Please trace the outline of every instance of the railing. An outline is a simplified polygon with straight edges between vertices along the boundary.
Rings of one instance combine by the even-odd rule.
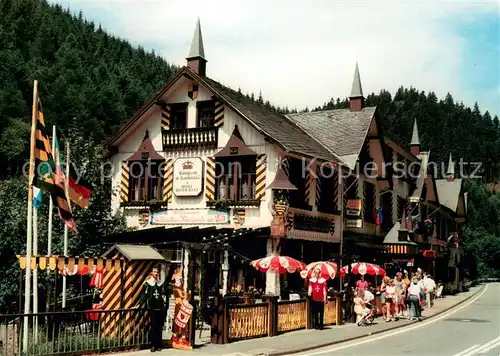
[[[199,127],[201,128],[179,129],[164,130],[162,133],[163,143],[163,149],[174,148],[178,148],[182,149],[187,148],[217,148],[218,134],[218,127]]]
[[[212,319],[212,333],[211,335],[212,343],[225,344],[233,341],[268,336],[275,336],[281,333],[307,328],[310,329],[312,325],[312,317],[309,299],[304,299],[293,301],[277,301],[277,297],[267,296],[265,303],[249,304],[229,304],[227,299],[220,301],[214,311]],[[340,297],[336,296],[325,305],[324,321],[324,325],[340,324],[342,319],[341,303]]]
[[[233,305],[229,307],[229,337],[230,341],[252,338],[256,337],[267,336],[269,332],[269,303],[258,303],[260,304],[248,305]]]
[[[306,328],[307,326],[308,313],[307,312],[307,302],[304,298],[304,300],[290,301],[286,301],[278,302],[278,318],[277,329],[278,333],[296,330]]]
[[[142,346],[149,346],[149,321],[148,312],[141,309],[128,309],[126,310],[102,310],[24,314],[0,315],[0,355],[5,356],[71,355],[100,353],[109,351],[138,349]],[[25,317],[29,325],[27,345],[23,343],[23,330]]]

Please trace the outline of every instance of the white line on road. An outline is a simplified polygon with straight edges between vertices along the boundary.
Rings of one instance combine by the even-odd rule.
[[[461,356],[465,355],[469,352],[476,349],[476,348],[480,346],[480,344],[477,344],[473,346],[465,350],[464,350],[461,352],[454,355],[452,356]]]
[[[414,326],[405,327],[391,333],[383,334],[380,336],[342,346],[338,346],[333,348],[325,349],[326,350],[310,353],[302,353],[308,356],[319,355],[352,347],[376,341],[383,339],[420,328],[436,322],[445,318],[465,308],[471,304],[484,295],[489,285],[486,285],[482,292],[471,300],[463,305],[449,312],[447,312],[438,317],[434,317],[431,319],[418,324]]]
[[[498,346],[500,346],[500,337],[498,337],[482,347],[479,351],[480,354],[483,354],[497,347]],[[494,342],[493,344],[491,343]]]

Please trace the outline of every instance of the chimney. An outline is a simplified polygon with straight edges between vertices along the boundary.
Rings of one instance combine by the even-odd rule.
[[[352,112],[361,111],[364,106],[364,99],[359,72],[358,63],[356,62],[355,72],[352,85],[351,94],[349,98],[349,110]]]
[[[416,118],[415,117],[413,129],[411,142],[410,145],[410,150],[413,155],[418,156],[420,153],[420,144],[418,131],[417,122]]]
[[[187,58],[187,66],[199,75],[203,77],[206,76],[206,66],[207,60],[204,58],[205,56],[202,35],[201,31],[201,27],[199,18],[198,18],[189,54]]]
[[[450,182],[454,181],[454,174],[455,176],[454,167],[454,162],[453,162],[451,153],[450,152],[449,159],[448,167],[447,174],[446,172],[448,182]]]

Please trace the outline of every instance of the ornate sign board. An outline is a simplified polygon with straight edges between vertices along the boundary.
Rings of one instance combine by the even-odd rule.
[[[339,226],[340,222],[340,217],[336,215],[317,213],[299,209],[290,208],[288,209],[287,226],[287,231],[286,236],[289,238],[295,238],[313,241],[338,242],[340,241],[340,230]]]
[[[174,161],[174,170],[173,191],[176,196],[181,197],[194,197],[200,195],[203,190],[203,161],[198,157],[193,158],[179,158]]]
[[[361,209],[362,205],[360,199],[349,199],[351,200],[347,200],[346,209],[346,216],[351,217],[359,217],[361,214]]]
[[[361,219],[345,219],[345,228],[362,228],[363,226],[363,220]]]
[[[151,218],[151,225],[170,225],[193,224],[212,224],[210,225],[219,224],[230,224],[230,218],[228,212],[226,211],[210,209],[180,209],[178,210],[168,210],[153,212]]]

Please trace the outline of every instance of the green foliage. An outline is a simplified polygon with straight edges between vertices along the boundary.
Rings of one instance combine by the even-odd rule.
[[[500,277],[500,194],[490,193],[485,190],[484,185],[472,181],[469,182],[468,197],[469,202],[468,207],[468,226],[464,233],[464,247],[468,258],[475,262],[476,275],[480,277],[487,278]]]

